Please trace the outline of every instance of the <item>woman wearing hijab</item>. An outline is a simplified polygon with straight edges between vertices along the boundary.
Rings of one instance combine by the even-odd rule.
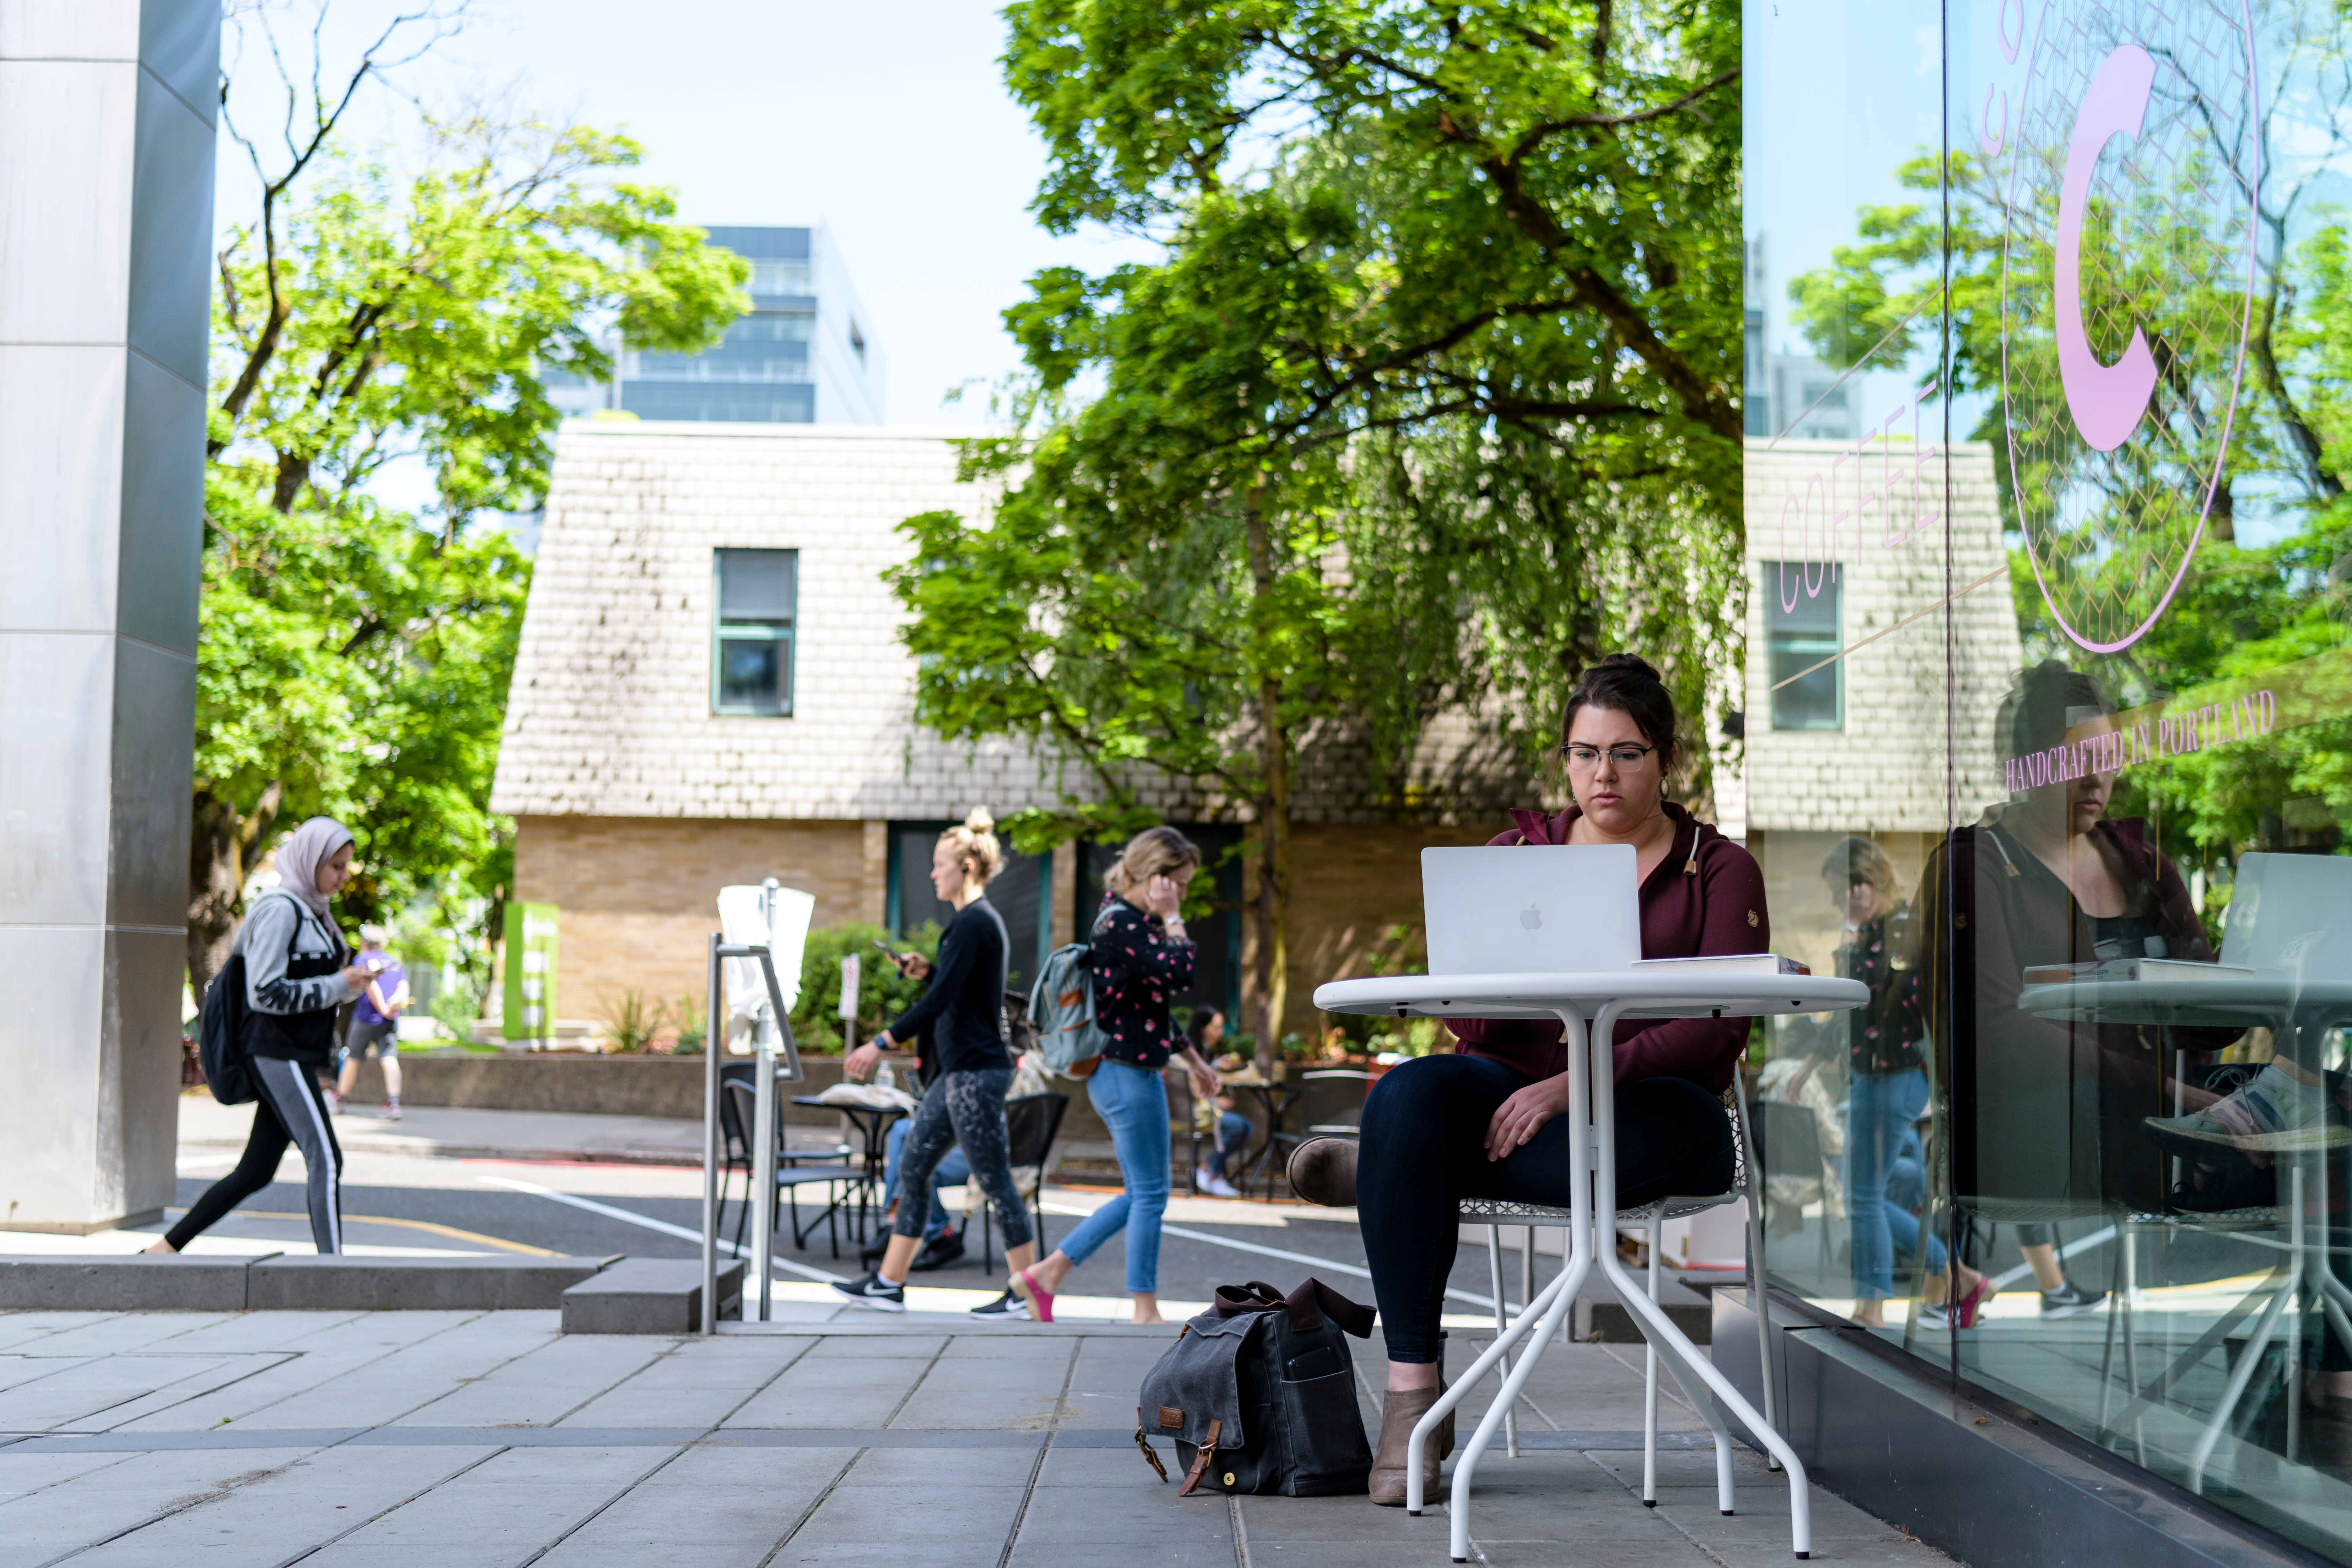
[[[275,856],[281,881],[250,908],[233,942],[232,953],[244,956],[248,1013],[244,1042],[259,1091],[247,1145],[236,1169],[213,1185],[151,1251],[173,1254],[273,1180],[289,1140],[300,1148],[308,1174],[308,1207],[316,1249],[321,1256],[341,1252],[340,1182],[341,1158],[316,1075],[329,1065],[338,1008],[369,984],[330,917],[329,901],[347,880],[353,847],[352,833],[324,816],[310,818],[291,833]]]

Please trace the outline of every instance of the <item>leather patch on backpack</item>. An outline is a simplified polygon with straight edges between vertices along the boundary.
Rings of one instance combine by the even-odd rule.
[[[1176,1407],[1162,1405],[1158,1408],[1158,1424],[1162,1429],[1180,1428],[1183,1426],[1184,1418],[1183,1411]]]

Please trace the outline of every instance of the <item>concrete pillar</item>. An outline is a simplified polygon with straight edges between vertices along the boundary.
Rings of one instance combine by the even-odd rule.
[[[218,0],[0,0],[0,1228],[84,1232],[160,1212],[173,1194],[180,1024],[188,863],[220,9]]]

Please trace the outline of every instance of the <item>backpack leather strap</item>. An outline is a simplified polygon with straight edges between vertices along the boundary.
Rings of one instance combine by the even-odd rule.
[[[1143,1410],[1138,1406],[1138,1424],[1134,1436],[1134,1440],[1144,1457],[1164,1485],[1169,1478],[1164,1465],[1147,1439],[1143,1428]]]
[[[1193,1494],[1213,1461],[1221,1431],[1221,1419],[1213,1417],[1209,1424],[1204,1442],[1197,1448],[1195,1459],[1189,1471],[1185,1481],[1177,1495],[1181,1498]]]

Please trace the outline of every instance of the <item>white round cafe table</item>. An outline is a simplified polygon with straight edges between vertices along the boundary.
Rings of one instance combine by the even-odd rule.
[[[1711,1016],[1741,1017],[1855,1009],[1868,1001],[1868,988],[1857,981],[1822,976],[1682,973],[1639,969],[1582,973],[1388,976],[1327,983],[1316,989],[1315,1005],[1329,1012],[1375,1016],[1557,1019],[1566,1031],[1570,1103],[1570,1249],[1566,1266],[1415,1426],[1407,1462],[1408,1512],[1418,1514],[1423,1506],[1421,1456],[1441,1421],[1520,1339],[1533,1335],[1457,1461],[1452,1483],[1451,1554],[1455,1563],[1468,1560],[1468,1501],[1475,1467],[1595,1266],[1612,1281],[1633,1320],[1711,1426],[1721,1455],[1727,1453],[1726,1427],[1702,1389],[1739,1420],[1784,1467],[1790,1485],[1792,1543],[1798,1558],[1810,1556],[1810,1495],[1802,1465],[1787,1442],[1664,1314],[1624,1269],[1614,1246],[1613,1026],[1617,1022]]]
[[[2236,1235],[2242,1242],[2283,1248],[2284,1263],[2246,1295],[2247,1311],[2257,1298],[2269,1298],[2211,1414],[2206,1420],[2186,1465],[2189,1489],[2201,1495],[2206,1468],[2273,1338],[2283,1340],[2284,1384],[2294,1387],[2300,1373],[2301,1333],[2281,1319],[2284,1305],[2304,1300],[2306,1286],[2315,1286],[2316,1304],[2340,1343],[2352,1347],[2352,1290],[2336,1276],[2328,1255],[2333,1229],[2323,1156],[2345,1147],[2352,1133],[2338,1125],[2245,1141],[2241,1146],[2283,1162],[2288,1177],[2280,1186],[2284,1205]],[[2087,978],[2023,986],[2018,1000],[2020,1010],[2052,1021],[2240,1029],[2265,1026],[2283,1036],[2279,1054],[2292,1059],[2307,1055],[2295,1042],[2352,1018],[2352,981],[2339,976],[2315,978],[2282,970],[2247,971],[2217,967],[2210,975],[2175,970],[2140,980]],[[2137,1258],[2127,1215],[2118,1217],[2125,1233],[2124,1300],[2137,1300]],[[2219,1328],[2200,1338],[2175,1363],[2177,1369],[2195,1365],[2221,1336]],[[2294,1452],[2300,1407],[2289,1402],[2288,1452]],[[2116,1418],[2118,1427],[2148,1402],[2142,1394]],[[2305,1205],[2305,1193],[2316,1194],[2316,1212]],[[2282,1226],[2288,1233],[2283,1244],[2272,1234]]]

